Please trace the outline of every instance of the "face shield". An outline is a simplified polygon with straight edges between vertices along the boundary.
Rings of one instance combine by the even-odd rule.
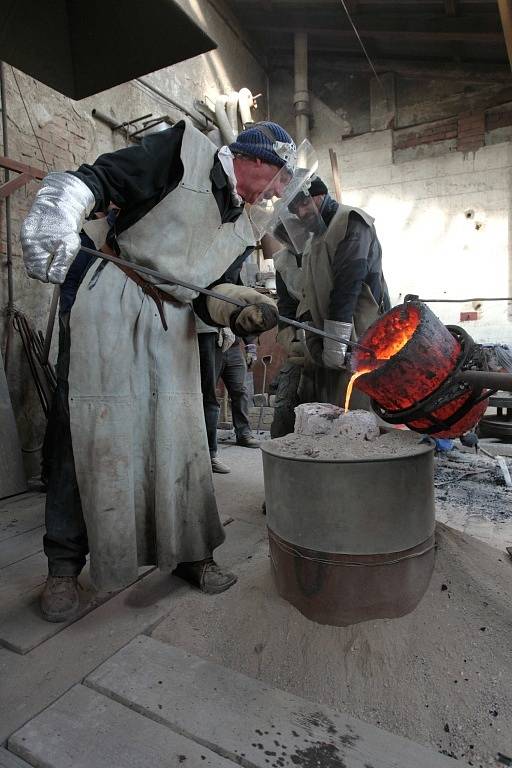
[[[313,198],[309,193],[306,183],[285,208],[280,209],[277,228],[281,233],[283,228],[296,253],[303,253],[307,242],[313,237],[322,236],[326,230],[326,226]]]
[[[309,141],[305,139],[296,149],[295,158],[291,157],[284,166],[280,169],[250,208],[249,215],[257,238],[260,239],[266,233],[272,234],[281,220],[280,214],[285,214],[289,204],[315,173],[318,167],[318,161],[316,153]]]

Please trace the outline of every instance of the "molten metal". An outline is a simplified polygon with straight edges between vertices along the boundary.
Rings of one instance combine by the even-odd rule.
[[[484,395],[455,379],[455,375],[467,361],[468,351],[475,347],[471,339],[459,329],[448,330],[424,303],[413,301],[393,308],[374,323],[362,337],[361,344],[373,350],[375,358],[358,348],[352,354],[352,366],[358,375],[350,381],[370,396],[377,413],[389,423],[403,423],[417,431],[444,437],[455,437],[472,428],[484,413],[488,402]]]

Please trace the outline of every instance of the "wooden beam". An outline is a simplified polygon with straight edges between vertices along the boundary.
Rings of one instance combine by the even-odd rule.
[[[512,84],[512,77],[507,63],[502,69],[496,65],[490,65],[486,66],[480,62],[476,63],[466,63],[454,68],[452,60],[398,60],[382,57],[378,59],[373,59],[373,63],[378,73],[393,72],[401,76],[413,79],[432,79],[457,81],[475,84]],[[323,57],[317,54],[312,60],[312,72],[325,72],[330,74],[359,73],[370,73],[368,61],[362,56],[346,56],[340,57],[338,53],[325,51]],[[292,66],[291,49],[289,53],[282,51],[273,58],[273,66],[288,68]]]
[[[512,0],[498,0],[498,4],[507,50],[510,65],[512,69]]]
[[[457,0],[444,0],[445,10],[446,15],[452,17],[457,16]]]
[[[7,157],[0,155],[0,167],[3,168],[21,173],[24,173],[36,179],[42,180],[47,174],[47,172],[39,168],[31,166],[25,164]]]
[[[389,42],[421,42],[434,43],[458,41],[476,44],[484,44],[494,45],[503,43],[503,34],[499,32],[482,32],[438,31],[434,32],[424,31],[396,30],[373,30],[360,28],[359,33],[362,38],[381,40]],[[313,38],[327,38],[341,42],[355,38],[353,30],[318,29],[310,28],[308,29],[293,30],[307,32]],[[267,34],[275,32],[277,28],[259,24],[252,27],[253,30]]]
[[[33,180],[33,177],[25,173],[19,175],[0,185],[0,200],[8,196],[21,187]]]

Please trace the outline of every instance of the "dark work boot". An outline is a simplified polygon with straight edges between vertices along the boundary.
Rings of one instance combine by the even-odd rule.
[[[236,438],[236,444],[243,447],[252,448],[259,448],[261,443],[255,438],[251,435],[244,435]]]
[[[228,589],[236,583],[237,579],[236,575],[223,569],[214,562],[213,557],[202,561],[183,563],[179,564],[173,573],[198,588],[205,593],[210,594],[218,594]]]
[[[41,595],[40,602],[41,610],[43,617],[46,621],[57,623],[67,621],[75,617],[79,611],[79,598],[77,576],[53,576],[49,575],[45,586]]]

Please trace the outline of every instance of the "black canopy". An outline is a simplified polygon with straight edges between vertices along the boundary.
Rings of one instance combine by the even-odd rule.
[[[69,97],[79,99],[216,48],[216,44],[180,6],[176,0],[0,0],[0,59],[12,65]]]

